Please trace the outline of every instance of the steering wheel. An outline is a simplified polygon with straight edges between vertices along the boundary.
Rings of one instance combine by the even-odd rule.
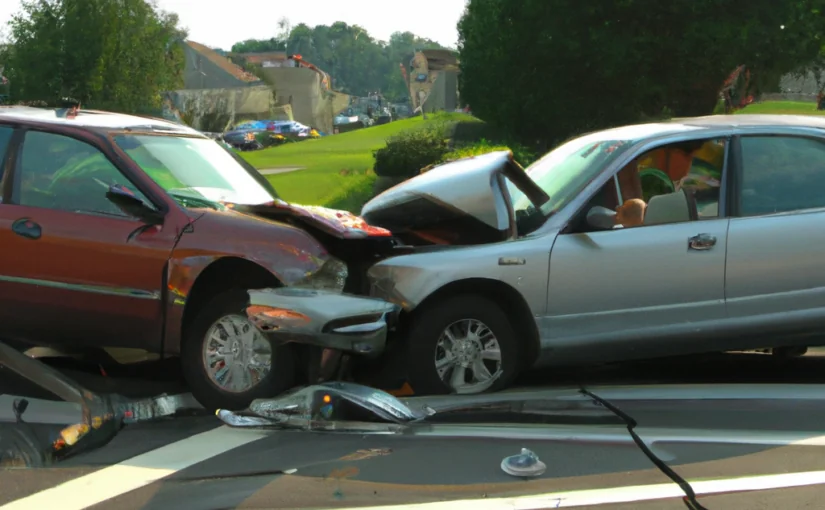
[[[665,185],[670,192],[675,192],[675,187],[672,181],[668,175],[664,172],[658,169],[654,168],[646,168],[646,169],[639,171],[639,178],[641,179],[647,177],[654,177],[658,181]]]

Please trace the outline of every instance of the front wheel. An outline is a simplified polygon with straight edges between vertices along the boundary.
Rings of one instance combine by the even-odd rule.
[[[253,399],[273,397],[290,388],[294,381],[294,363],[289,346],[276,347],[250,322],[245,313],[248,297],[245,290],[232,290],[217,296],[202,308],[184,333],[181,357],[184,376],[195,398],[209,410],[222,409],[235,410],[246,409]]]
[[[416,394],[445,394],[449,393],[470,394],[497,391],[510,385],[519,373],[521,350],[512,326],[504,311],[493,301],[479,296],[461,295],[438,302],[418,311],[412,319],[407,338],[409,353],[408,380]]]

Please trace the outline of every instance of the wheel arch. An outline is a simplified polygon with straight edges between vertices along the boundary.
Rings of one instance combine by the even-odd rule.
[[[182,339],[186,336],[186,330],[197,315],[198,311],[216,295],[234,289],[252,289],[257,288],[280,287],[283,283],[273,274],[262,266],[243,258],[229,256],[218,259],[212,262],[199,273],[188,295],[184,309],[181,327]]]
[[[499,305],[508,317],[517,336],[525,348],[522,366],[526,368],[530,367],[538,358],[540,351],[540,340],[538,328],[529,306],[525,299],[515,288],[501,281],[487,278],[467,278],[448,283],[431,293],[414,308],[408,314],[415,314],[442,300],[462,294],[473,294],[487,298]]]

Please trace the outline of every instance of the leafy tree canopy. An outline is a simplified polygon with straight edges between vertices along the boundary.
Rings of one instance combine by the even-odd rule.
[[[160,91],[179,89],[183,82],[183,51],[178,42],[187,36],[179,27],[177,15],[160,11],[153,2],[145,0],[23,0],[21,11],[11,19],[8,32],[9,43],[4,50],[5,75],[9,78],[12,98],[19,101],[39,100],[53,102],[62,97],[74,97],[89,106],[127,112],[145,112],[159,107],[161,102]]]
[[[408,92],[398,64],[408,65],[416,49],[437,49],[443,47],[432,40],[419,37],[409,32],[393,33],[389,41],[378,41],[361,27],[338,22],[330,26],[320,25],[313,27],[303,24],[291,27],[286,19],[279,22],[280,33],[273,38],[262,40],[247,40],[234,44],[231,51],[237,53],[280,51],[301,55],[306,61],[316,65],[331,75],[336,90],[360,96],[379,90],[388,98],[400,101],[408,99]]]
[[[462,97],[482,119],[492,121],[523,139],[557,142],[582,131],[633,122],[667,112],[676,116],[709,115],[717,103],[722,82],[737,66],[746,65],[751,71],[757,91],[776,87],[781,76],[810,64],[820,52],[825,34],[825,0],[753,0],[746,2],[731,0],[620,0],[586,2],[578,0],[471,0],[459,25]]]

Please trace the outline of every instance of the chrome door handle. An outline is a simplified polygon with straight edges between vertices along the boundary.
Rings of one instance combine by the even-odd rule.
[[[699,234],[689,238],[688,243],[688,248],[694,250],[708,250],[715,245],[717,241],[716,237],[708,234]]]

